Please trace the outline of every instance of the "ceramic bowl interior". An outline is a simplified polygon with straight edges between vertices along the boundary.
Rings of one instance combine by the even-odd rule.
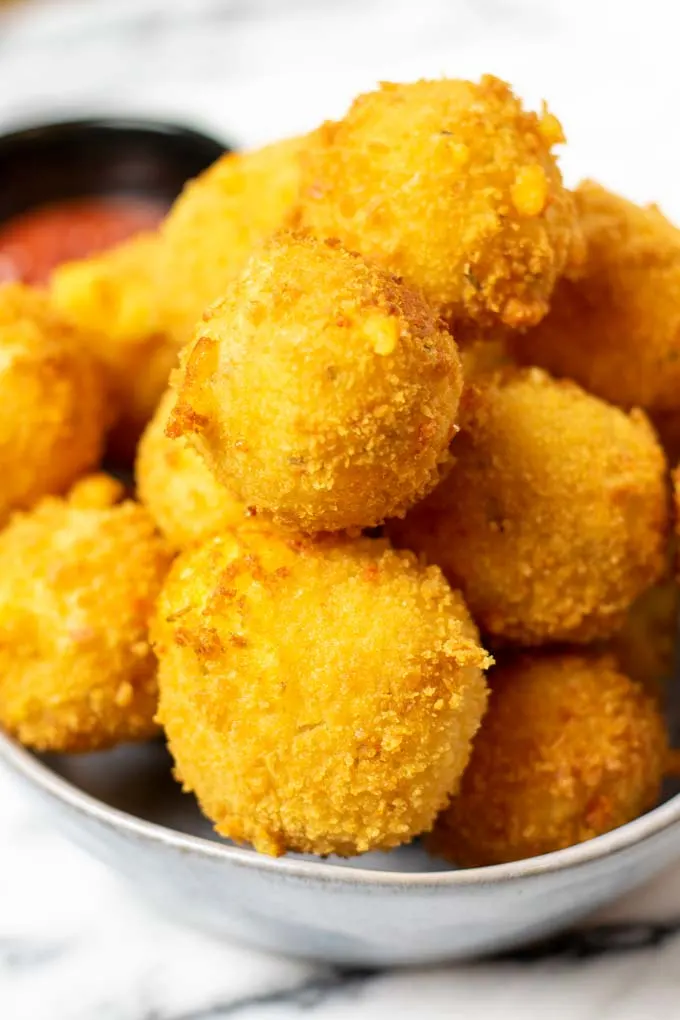
[[[234,853],[250,855],[254,867],[265,859],[253,850],[236,850],[232,844],[215,833],[210,822],[203,816],[193,796],[184,794],[172,775],[172,761],[163,741],[159,740],[145,745],[119,747],[111,751],[82,755],[35,755],[35,762],[45,767],[33,772],[32,781],[47,779],[50,772],[65,781],[73,790],[86,794],[92,801],[143,822],[161,827],[168,832],[196,838],[197,849],[206,841],[219,846],[227,857]],[[589,843],[508,866],[496,866],[473,871],[499,877],[505,874],[530,872],[536,863],[558,867],[562,861],[567,864],[593,852],[605,854],[622,842],[628,844],[643,836],[648,825],[664,825],[680,819],[680,776],[666,780],[659,806],[641,818]],[[347,860],[331,856],[323,861],[311,856],[291,854],[274,862],[285,867],[284,862],[307,861],[327,869],[344,869],[405,874],[437,874],[449,881],[460,881],[465,873],[428,854],[418,840],[410,845],[388,852],[375,852]],[[679,684],[669,689],[667,720],[672,740],[677,746],[680,735],[680,697],[669,695]],[[27,762],[33,756],[25,752]]]

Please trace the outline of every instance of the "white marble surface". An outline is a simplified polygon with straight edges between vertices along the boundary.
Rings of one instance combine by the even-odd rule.
[[[546,97],[563,120],[571,143],[562,161],[569,182],[588,173],[640,200],[656,199],[680,219],[678,115],[680,84],[677,55],[680,14],[669,0],[637,2],[518,0],[316,0],[82,0],[70,3],[38,3],[0,14],[0,127],[55,114],[127,109],[187,118],[241,144],[253,144],[306,128],[341,111],[355,92],[379,79],[448,73],[467,77],[490,71],[508,78],[530,102]],[[394,974],[359,975],[271,957],[208,939],[150,912],[110,873],[59,838],[5,776],[0,776],[0,1020],[205,1020],[224,1017],[291,1018],[309,1014],[322,1020],[400,1017],[567,1018],[633,1020],[649,1016],[680,1017],[680,936],[668,935],[652,948],[593,956],[584,942],[565,944],[539,959]],[[608,913],[607,921],[655,920],[671,924],[680,921],[680,867]]]

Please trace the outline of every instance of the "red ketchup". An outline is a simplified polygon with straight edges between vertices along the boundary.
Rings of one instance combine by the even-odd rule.
[[[129,197],[99,197],[51,203],[19,215],[0,225],[0,283],[18,281],[30,284],[45,283],[53,269],[63,262],[88,256],[112,247],[138,232],[155,228],[167,213],[167,207],[160,202]]]

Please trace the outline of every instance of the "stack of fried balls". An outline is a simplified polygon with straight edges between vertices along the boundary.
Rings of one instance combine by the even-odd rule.
[[[357,98],[343,119],[258,151],[227,155],[186,188],[160,227],[103,254],[59,267],[43,291],[15,283],[0,290],[0,722],[9,734],[38,751],[85,752],[165,733],[179,779],[223,836],[273,856],[291,851],[348,856],[396,847],[424,834],[429,851],[462,866],[492,865],[557,850],[604,833],[655,806],[669,761],[662,678],[672,672],[677,612],[670,463],[680,448],[680,233],[656,207],[639,207],[587,180],[571,192],[564,186],[554,151],[565,139],[554,114],[528,112],[504,82],[485,76],[479,83],[444,79],[387,85]],[[134,452],[135,493],[99,467]]]

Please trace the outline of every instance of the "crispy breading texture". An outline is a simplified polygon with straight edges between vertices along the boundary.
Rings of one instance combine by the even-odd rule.
[[[284,234],[272,239],[204,318],[184,355],[177,379],[178,403],[170,418],[169,435],[187,435],[218,478],[248,506],[267,513],[284,526],[310,532],[377,525],[390,515],[399,515],[434,487],[448,458],[447,447],[453,435],[462,381],[459,357],[453,337],[417,293],[410,291],[392,276],[332,243]]]
[[[489,662],[460,595],[452,591],[437,568],[422,568],[411,554],[394,552],[384,540],[328,538],[317,540],[293,537],[263,525],[245,524],[179,556],[161,593],[153,634],[159,659],[160,719],[167,732],[178,776],[222,834],[275,856],[289,850],[348,856],[404,843],[429,827],[456,787],[487,701],[483,669]]]
[[[240,271],[253,249],[283,223],[299,187],[299,154],[305,139],[294,138],[248,153],[226,155],[196,179],[188,183],[158,231],[139,235],[108,252],[58,267],[51,280],[51,294],[56,306],[73,323],[92,332],[99,353],[108,367],[119,400],[119,420],[110,440],[115,460],[131,463],[136,443],[166,387],[180,348],[186,343],[205,308],[223,292],[226,282]]]
[[[120,741],[146,739],[155,733],[154,715],[157,701],[156,661],[148,640],[148,624],[161,583],[173,557],[145,509],[129,500],[114,506],[123,488],[108,476],[93,476],[76,485],[66,500],[47,497],[30,513],[16,515],[0,537],[0,724],[24,743],[40,750],[87,751],[113,746]]]
[[[529,646],[558,641],[587,642],[612,635],[623,623],[632,601],[661,576],[665,568],[668,533],[668,503],[664,456],[643,413],[634,411],[627,414],[587,394],[571,381],[556,381],[539,369],[507,370],[476,380],[465,392],[461,409],[463,431],[453,444],[454,468],[431,497],[390,529],[397,543],[428,555],[462,591],[480,628],[497,638]]]
[[[50,299],[65,318],[85,332],[93,351],[106,367],[116,412],[113,430],[109,440],[109,451],[117,462],[130,463],[141,432],[152,414],[167,384],[170,372],[176,363],[179,345],[165,328],[162,312],[162,296],[158,276],[158,241],[155,234],[145,233],[136,236],[113,249],[96,256],[65,264],[55,270],[50,281]]]
[[[44,294],[23,285],[10,284],[0,287],[0,466],[2,473],[0,496],[0,526],[4,525],[13,509],[29,507],[45,494],[63,492],[83,473],[97,464],[102,452],[108,417],[103,371],[84,347],[85,338],[62,322],[53,312]]]
[[[633,820],[656,803],[667,758],[667,738],[664,723],[654,701],[641,687],[619,672],[610,657],[593,655],[527,653],[491,671],[489,708],[473,744],[473,752],[458,793],[438,821],[429,843],[431,850],[463,866],[485,866],[532,857],[580,843]]]
[[[654,416],[677,412],[680,386],[680,233],[655,206],[640,207],[608,191],[592,181],[584,181],[574,193],[588,251],[585,270],[576,278],[560,280],[553,296],[550,312],[538,328],[513,338],[513,354],[525,364],[540,365],[558,376],[570,377],[595,394],[622,407],[641,407]]]
[[[552,147],[564,140],[558,120],[544,109],[542,116],[525,111],[506,83],[485,75],[478,84],[461,80],[423,80],[408,84],[382,84],[380,90],[358,96],[344,119],[324,125],[304,154],[298,224],[321,237],[338,237],[345,246],[379,262],[418,288],[449,321],[472,320],[483,326],[525,326],[537,323],[545,313],[556,277],[581,254],[572,198],[562,184]]]
[[[611,652],[621,671],[633,680],[642,684],[648,692],[663,702],[668,683],[674,675],[677,652],[678,626],[680,611],[680,589],[674,577],[666,578],[643,593],[635,602],[627,614],[622,628],[607,644],[607,650]]]
[[[246,517],[246,507],[216,480],[200,456],[183,437],[171,439],[166,436],[165,431],[170,411],[175,404],[176,394],[170,388],[164,395],[139,444],[136,462],[136,480],[139,499],[147,508],[160,530],[176,550],[182,549],[224,528],[241,523]]]
[[[189,340],[196,324],[205,308],[221,296],[228,281],[240,273],[253,251],[283,224],[297,195],[300,181],[300,155],[307,142],[306,137],[293,137],[250,152],[225,155],[208,170],[186,186],[162,226],[160,236],[163,315],[172,334],[182,344]]]
[[[679,463],[671,473],[672,500],[673,533],[675,542],[674,553],[675,564],[674,562],[676,580],[680,580],[680,465]]]

